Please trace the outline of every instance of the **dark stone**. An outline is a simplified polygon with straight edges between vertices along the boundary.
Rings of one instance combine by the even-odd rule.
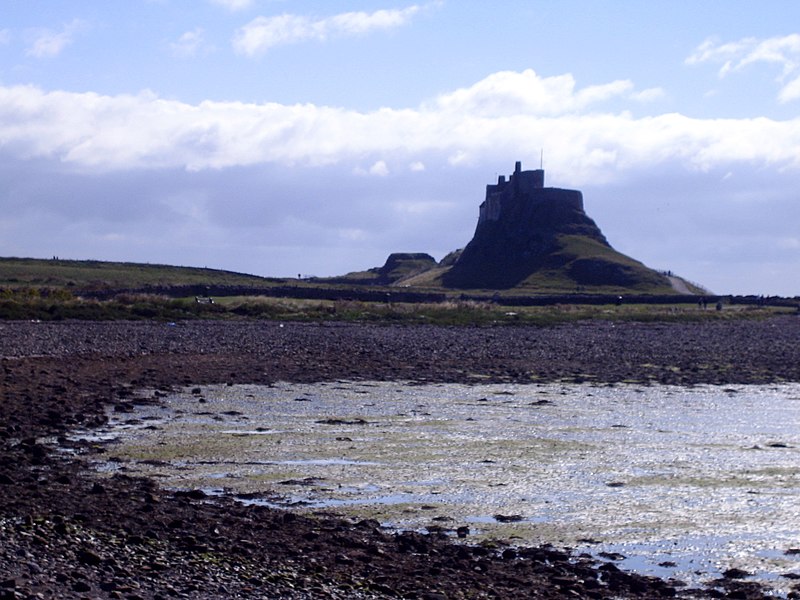
[[[495,514],[494,519],[498,522],[503,523],[518,522],[523,520],[523,515],[509,515]]]
[[[722,574],[726,579],[739,579],[749,577],[753,574],[737,568],[726,569]]]
[[[372,531],[379,530],[381,527],[380,522],[375,519],[364,519],[356,523],[356,527],[363,529],[374,530]]]
[[[84,564],[92,566],[96,566],[102,563],[102,559],[99,555],[92,551],[87,549],[83,549],[78,551],[77,556],[78,561]]]
[[[200,500],[207,498],[207,494],[203,490],[197,489],[186,491],[177,491],[174,495],[178,497]]]
[[[69,528],[67,527],[66,523],[62,521],[57,521],[53,528],[55,532],[62,536],[67,534],[69,532]]]
[[[624,560],[626,557],[620,553],[612,552],[599,552],[598,555],[609,560],[619,561],[620,560]]]
[[[503,560],[512,560],[516,559],[518,555],[516,550],[512,549],[513,548],[508,548],[503,551],[501,556]]]

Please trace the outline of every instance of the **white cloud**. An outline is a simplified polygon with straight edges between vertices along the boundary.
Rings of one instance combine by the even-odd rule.
[[[212,3],[227,9],[233,12],[238,11],[245,10],[252,7],[254,4],[254,0],[208,0]]]
[[[639,92],[635,92],[630,95],[631,99],[644,103],[652,102],[660,99],[664,97],[665,93],[663,89],[659,87],[645,89]]]
[[[721,64],[718,74],[723,77],[757,63],[763,63],[779,66],[782,71],[776,80],[782,85],[777,99],[783,103],[800,99],[800,47],[800,33],[764,39],[760,39],[749,37],[733,42],[721,44],[713,39],[705,40],[685,61],[689,66],[708,62]]]
[[[369,172],[371,175],[380,176],[386,176],[390,173],[387,165],[384,160],[377,161],[370,167]]]
[[[784,85],[782,89],[780,90],[778,98],[781,103],[785,103],[800,99],[800,75],[799,75]]]
[[[360,176],[368,176],[366,175],[381,177],[387,176],[390,172],[387,163],[383,160],[379,160],[375,162],[367,169],[360,166],[357,166],[352,170],[353,174]]]
[[[619,82],[579,89],[571,76],[541,78],[531,71],[496,73],[470,87],[454,91],[414,109],[383,109],[365,112],[307,104],[290,105],[207,101],[195,105],[160,98],[149,91],[136,95],[104,96],[90,93],[46,92],[32,86],[0,87],[0,146],[19,158],[53,158],[82,171],[104,172],[129,169],[180,168],[193,171],[264,164],[287,165],[345,165],[350,172],[367,163],[366,173],[386,175],[393,160],[416,172],[436,164],[463,167],[485,163],[498,157],[537,157],[544,146],[548,165],[566,174],[571,186],[590,181],[609,181],[633,170],[643,170],[676,161],[689,170],[733,169],[737,162],[792,169],[800,168],[800,119],[777,121],[765,118],[703,120],[672,113],[643,118],[597,111],[600,102],[610,98],[630,98],[631,83]]]
[[[203,29],[199,27],[193,30],[183,33],[177,41],[169,44],[173,55],[179,58],[190,58],[196,56],[200,50],[204,47],[205,42]]]
[[[531,69],[522,72],[504,71],[495,73],[467,88],[463,88],[441,95],[436,102],[436,107],[445,112],[491,117],[515,114],[524,115],[557,115],[579,111],[595,103],[622,96],[633,88],[633,83],[621,80],[576,90],[576,82],[571,74],[542,78]]]
[[[745,38],[737,42],[731,42],[723,44],[719,44],[715,39],[709,38],[700,44],[693,53],[685,60],[686,64],[693,65],[708,62],[722,62],[723,66],[720,71],[720,75],[723,75],[732,68],[731,60],[738,56],[748,53],[757,43],[756,38]]]
[[[379,10],[371,13],[361,12],[348,12],[325,18],[317,19],[302,15],[286,14],[269,17],[257,17],[237,31],[233,40],[233,46],[236,52],[248,56],[258,56],[274,47],[308,40],[323,41],[332,37],[361,35],[372,31],[396,28],[406,24],[422,9],[418,6],[414,5],[401,9]]]
[[[73,43],[75,36],[87,29],[87,23],[79,19],[75,19],[69,23],[64,25],[60,31],[54,31],[47,29],[36,29],[28,30],[27,34],[30,41],[30,45],[26,52],[29,55],[38,58],[48,58],[57,56],[68,46]]]

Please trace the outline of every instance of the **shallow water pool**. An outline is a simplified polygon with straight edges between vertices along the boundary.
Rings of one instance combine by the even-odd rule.
[[[800,570],[800,556],[787,552],[800,546],[800,385],[703,387],[555,385],[415,385],[399,383],[339,382],[313,385],[209,386],[169,396],[161,407],[146,406],[112,421],[109,429],[117,436],[102,467],[157,477],[164,486],[245,495],[251,500],[309,511],[328,510],[376,519],[395,528],[469,528],[468,541],[494,536],[530,545],[546,542],[614,557],[622,568],[695,582],[716,578],[720,572],[735,566],[784,589],[791,582],[779,575]]]

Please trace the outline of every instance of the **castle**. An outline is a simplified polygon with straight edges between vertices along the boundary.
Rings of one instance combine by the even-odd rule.
[[[458,257],[449,272],[443,275],[443,284],[453,287],[500,289],[513,287],[536,273],[551,273],[565,266],[566,275],[578,285],[600,282],[614,281],[619,285],[624,279],[618,266],[604,263],[601,268],[599,260],[573,260],[578,257],[565,250],[571,240],[582,239],[581,247],[592,247],[594,255],[619,255],[611,247],[593,220],[585,213],[582,193],[578,190],[544,187],[544,170],[523,171],[519,160],[511,177],[500,176],[496,184],[487,185],[485,199],[480,206],[478,223],[473,237]]]
[[[544,187],[544,169],[522,171],[522,161],[516,161],[514,173],[508,177],[508,181],[504,175],[499,176],[497,184],[490,184],[486,186],[486,198],[480,206],[478,225],[488,222],[498,221],[503,216],[520,209],[520,203],[537,203],[555,200],[564,204],[566,208],[583,211],[583,201],[582,194],[578,191]]]
[[[449,254],[438,263],[428,254],[396,253],[391,255],[383,267],[371,269],[365,278],[367,283],[390,284],[414,280],[439,283],[446,288],[477,290],[501,290],[514,288],[536,292],[598,290],[602,293],[630,291],[648,292],[670,290],[670,282],[666,277],[612,248],[597,225],[585,212],[582,192],[544,186],[544,169],[522,171],[522,163],[518,161],[510,177],[499,176],[497,182],[486,186],[486,196],[479,209],[479,218],[473,237],[463,249]]]

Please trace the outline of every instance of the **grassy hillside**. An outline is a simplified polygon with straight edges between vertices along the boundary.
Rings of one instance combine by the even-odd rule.
[[[80,289],[138,288],[156,286],[189,285],[220,285],[266,287],[282,281],[227,271],[204,268],[182,267],[163,265],[115,262],[17,258],[0,258],[0,287],[62,287]]]
[[[503,290],[503,294],[566,294],[579,293],[624,295],[637,294],[669,295],[676,293],[668,278],[637,261],[590,237],[578,235],[557,235],[556,240],[557,250],[548,255],[537,269],[514,286]],[[451,266],[440,265],[402,281],[403,284],[435,289],[449,287],[443,282]],[[483,289],[484,293],[491,290]]]
[[[575,235],[561,235],[556,238],[560,249],[548,258],[553,268],[544,268],[528,277],[517,288],[521,290],[559,291],[572,291],[579,290],[594,293],[629,293],[666,294],[675,293],[667,278],[638,261],[618,252],[612,248],[588,237]]]
[[[320,282],[353,284],[360,285],[385,285],[402,284],[408,279],[418,274],[426,272],[437,267],[435,259],[426,253],[392,253],[383,266],[370,269],[366,271],[348,273],[343,276],[319,279]]]

